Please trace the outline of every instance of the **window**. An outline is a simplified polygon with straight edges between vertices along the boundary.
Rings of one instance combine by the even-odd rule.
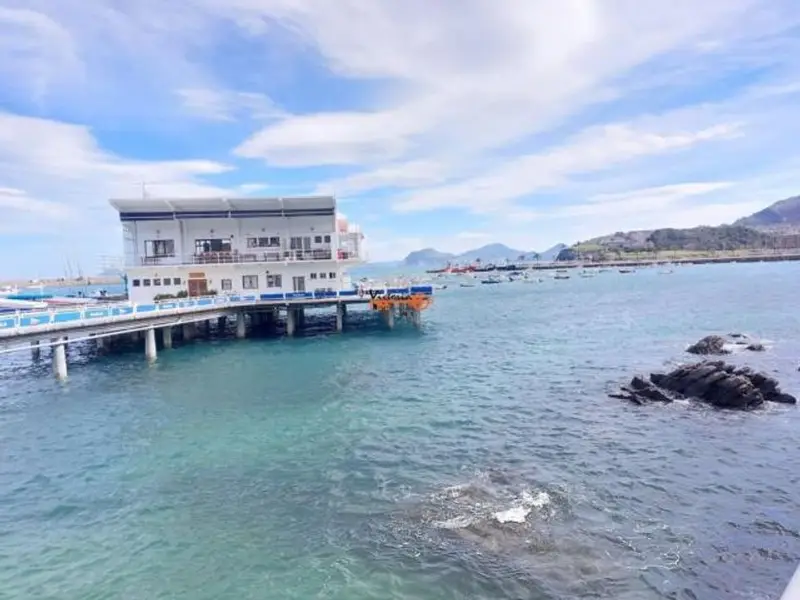
[[[141,282],[140,281],[139,279],[133,279],[132,282],[132,286],[135,287],[139,287]]]
[[[145,256],[149,258],[152,257],[171,257],[175,256],[175,245],[174,240],[168,239],[164,240],[145,240]]]
[[[317,279],[317,274],[315,273],[311,273],[310,275],[310,279]]]
[[[160,286],[161,284],[161,279],[159,278],[157,278],[153,280],[153,286]]]
[[[143,279],[143,286],[145,287],[149,287],[151,284],[151,280],[149,279]]]
[[[258,275],[243,275],[242,278],[242,285],[243,289],[258,289]]]
[[[282,275],[267,275],[267,288],[282,288]]]
[[[210,239],[195,239],[195,254],[200,254],[212,252],[231,252],[231,239],[213,238]]]
[[[320,279],[326,279],[327,275],[326,273],[320,273],[319,276]]]
[[[291,237],[290,240],[290,249],[293,250],[302,250],[303,246],[303,238],[301,237]]]
[[[267,248],[280,247],[280,238],[277,236],[271,236],[269,237],[251,237],[247,238],[247,248]]]
[[[314,241],[314,243],[318,244],[322,243],[322,236],[315,236]]]
[[[164,278],[163,281],[163,285],[166,286],[170,286],[172,285],[171,278]]]
[[[329,279],[335,279],[337,275],[337,273],[335,272],[330,272],[329,275]]]
[[[331,243],[331,236],[329,235],[325,235],[324,238],[324,242],[327,243]]]
[[[177,277],[173,278],[173,285],[177,285],[176,286],[181,284],[181,278]]]
[[[232,280],[230,279],[222,279],[221,282],[221,289],[224,291],[231,291],[232,289]]]

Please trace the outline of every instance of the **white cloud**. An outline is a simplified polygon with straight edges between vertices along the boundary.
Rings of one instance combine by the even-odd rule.
[[[286,114],[278,107],[265,94],[250,92],[238,92],[207,89],[179,89],[176,93],[186,109],[199,117],[214,121],[232,121],[241,116],[249,119],[260,120],[269,120],[278,118]]]
[[[505,203],[531,193],[564,184],[571,175],[591,173],[642,157],[683,149],[709,140],[729,138],[737,133],[735,125],[721,125],[695,132],[679,132],[665,133],[638,130],[626,125],[605,125],[585,132],[555,149],[516,158],[484,175],[468,179],[459,183],[420,191],[399,201],[395,206],[396,210],[405,212],[447,207],[463,207],[483,212],[506,209]]]
[[[357,203],[370,201],[369,214],[385,213],[388,198],[396,210],[414,214],[384,216],[377,247],[397,253],[406,244],[476,244],[466,236],[475,227],[490,240],[533,249],[629,226],[651,226],[738,216],[753,203],[778,199],[757,194],[759,173],[773,160],[799,156],[800,123],[794,101],[800,76],[800,45],[791,34],[800,21],[795,0],[672,0],[468,0],[439,3],[417,0],[338,0],[185,0],[177,10],[151,0],[68,2],[52,0],[5,0],[0,11],[0,75],[6,83],[0,96],[3,106],[25,106],[24,113],[52,116],[50,121],[0,113],[0,187],[7,188],[1,202],[27,227],[34,227],[32,215],[61,210],[62,221],[88,207],[104,206],[107,195],[138,195],[143,180],[153,194],[259,193],[289,185],[305,191],[333,192],[349,201],[348,213],[364,212]],[[392,230],[441,209],[478,213],[485,224],[441,222],[443,234],[433,238]],[[153,155],[177,157],[173,160],[134,160],[121,156],[122,135],[153,144]],[[768,68],[770,76],[747,93],[731,92],[725,86]],[[246,169],[237,175],[225,164],[230,148]],[[232,184],[224,191],[206,181],[223,173]],[[708,181],[730,182],[729,187],[702,191],[696,186]],[[108,133],[116,134],[113,153],[101,142]],[[259,127],[245,136],[244,124]]]
[[[203,177],[224,173],[230,168],[224,164],[202,160],[170,161],[139,161],[122,158],[101,148],[87,127],[45,120],[0,113],[0,204],[4,215],[2,232],[18,234],[48,233],[51,246],[42,248],[42,253],[60,256],[69,251],[82,258],[87,267],[101,254],[119,254],[121,240],[116,215],[108,203],[110,197],[138,197],[145,182],[149,193],[172,196],[207,196],[229,192],[204,182]],[[56,260],[53,267],[59,268]]]

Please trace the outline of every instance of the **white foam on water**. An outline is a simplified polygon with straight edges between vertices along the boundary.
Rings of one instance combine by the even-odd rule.
[[[471,517],[462,515],[447,520],[434,522],[433,526],[440,529],[461,529],[467,527],[475,521]]]
[[[515,522],[516,523],[524,523],[526,518],[531,511],[531,508],[520,506],[518,507],[514,507],[507,510],[498,512],[494,514],[494,518],[501,523]]]
[[[551,500],[550,496],[545,492],[539,492],[535,497],[529,491],[523,491],[520,505],[512,507],[508,509],[494,513],[494,519],[501,523],[507,523],[511,522],[518,523],[524,523],[528,515],[535,509],[540,509],[550,504]]]

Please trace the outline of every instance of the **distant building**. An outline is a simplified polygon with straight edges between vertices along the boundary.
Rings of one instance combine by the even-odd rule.
[[[358,228],[337,217],[335,197],[212,199],[116,199],[109,202],[119,213],[124,232],[125,270],[129,297],[133,302],[149,302],[157,295],[185,293],[189,295],[286,293],[325,290],[336,291],[352,287],[347,269],[363,261],[363,236]]]

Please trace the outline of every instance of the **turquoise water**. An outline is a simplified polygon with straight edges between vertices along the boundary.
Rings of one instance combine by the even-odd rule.
[[[682,359],[684,346],[708,333],[746,331],[771,341],[770,351],[745,357],[749,364],[774,372],[787,392],[800,394],[799,264],[689,266],[664,276],[651,269],[628,275],[607,272],[595,278],[444,290],[425,316],[422,333],[407,329],[385,332],[356,315],[347,334],[299,338],[199,341],[160,355],[154,366],[147,366],[140,348],[103,357],[76,346],[70,349],[70,379],[61,385],[52,379],[47,355],[36,365],[28,356],[0,357],[0,598],[77,600],[122,599],[238,600],[247,599],[335,599],[777,598],[800,559],[800,408],[781,406],[750,414],[727,413],[685,405],[634,407],[606,397],[607,392],[635,372],[661,369]],[[528,529],[487,529],[468,535],[446,527],[464,518],[518,507],[526,502]],[[462,496],[450,486],[469,486]]]

